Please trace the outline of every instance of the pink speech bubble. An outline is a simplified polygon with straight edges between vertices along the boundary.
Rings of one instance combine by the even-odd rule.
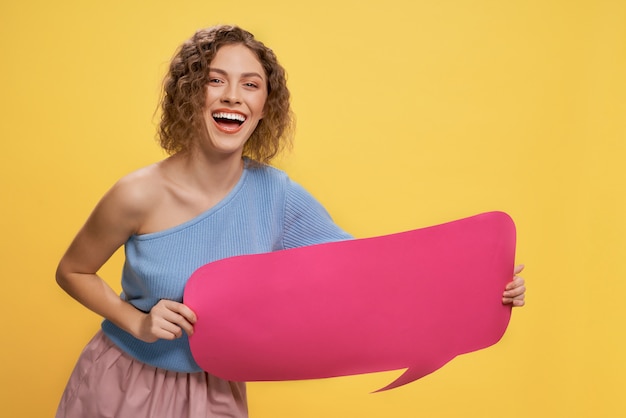
[[[499,341],[509,322],[511,310],[501,302],[504,286],[513,276],[515,245],[515,226],[510,217],[503,212],[490,212],[444,224],[386,236],[330,243],[263,254],[239,256],[220,260],[201,267],[189,278],[183,300],[198,315],[195,331],[189,340],[192,353],[200,367],[212,374],[231,381],[263,381],[315,379],[409,368],[402,376],[381,390],[395,388],[432,373],[458,355],[485,348]]]

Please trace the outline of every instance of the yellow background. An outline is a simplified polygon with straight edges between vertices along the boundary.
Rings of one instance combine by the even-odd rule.
[[[218,23],[238,23],[273,48],[287,69],[298,121],[296,148],[277,164],[320,199],[340,225],[360,238],[426,226],[490,210],[503,210],[512,215],[518,226],[518,261],[527,264],[528,307],[515,311],[507,334],[497,346],[458,358],[434,374],[388,393],[369,394],[394,379],[401,371],[314,381],[249,384],[252,417],[626,417],[625,235],[626,87],[626,2],[619,0],[476,0],[412,1],[322,0],[302,2],[284,0],[216,2],[206,1],[35,1],[3,1],[0,7],[0,130],[2,137],[0,244],[2,291],[0,336],[0,417],[51,417],[79,351],[99,326],[100,319],[73,301],[56,286],[53,275],[60,256],[99,198],[120,176],[164,156],[154,142],[154,116],[161,80],[174,49],[196,29]],[[118,255],[101,272],[117,289],[121,259]]]

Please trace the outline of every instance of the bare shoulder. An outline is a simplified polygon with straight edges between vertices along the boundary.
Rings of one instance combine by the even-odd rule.
[[[158,165],[154,164],[135,171],[123,177],[114,184],[105,197],[112,199],[118,204],[128,210],[135,210],[140,211],[150,207],[155,201],[159,199],[159,193],[162,189],[162,185],[163,179],[159,172]]]
[[[150,215],[151,209],[155,207],[161,198],[163,180],[156,163],[126,175],[116,182],[100,201],[96,210],[103,218],[124,227],[132,233],[137,232],[144,220]]]
[[[127,241],[130,236],[138,232],[144,223],[146,218],[152,214],[152,208],[159,199],[159,175],[157,167],[153,165],[136,171],[117,181],[98,203],[85,223],[76,236],[59,264],[59,272],[78,271],[95,273],[117,249]]]

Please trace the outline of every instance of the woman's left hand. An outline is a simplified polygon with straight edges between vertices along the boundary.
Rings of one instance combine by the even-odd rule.
[[[519,307],[524,306],[525,302],[525,294],[526,290],[524,278],[518,276],[519,272],[520,274],[524,268],[524,265],[520,265],[515,267],[513,280],[506,285],[502,300],[502,304],[510,304],[515,307]]]

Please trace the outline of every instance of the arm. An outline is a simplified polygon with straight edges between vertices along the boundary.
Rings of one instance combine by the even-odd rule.
[[[283,244],[285,248],[292,248],[329,242],[352,239],[353,237],[336,225],[324,207],[307,191],[301,185],[289,180],[285,204],[285,211]]]
[[[147,314],[138,310],[128,302],[122,300],[105,281],[100,278],[97,273],[100,268],[112,255],[138,228],[151,207],[150,188],[137,179],[122,179],[100,201],[63,256],[57,268],[56,277],[57,283],[71,296],[92,311],[106,318],[135,337],[147,342],[153,342],[160,338],[173,339],[181,336],[183,331],[192,334],[195,315],[187,306],[174,301],[162,300]]]

